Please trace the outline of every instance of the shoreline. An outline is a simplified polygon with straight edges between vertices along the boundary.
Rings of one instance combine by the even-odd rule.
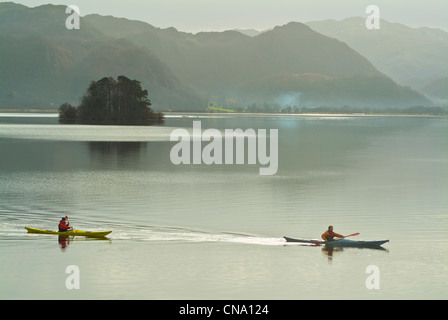
[[[32,108],[26,109],[22,109],[4,108],[0,108],[0,113],[56,113],[60,112],[56,109],[30,109]]]
[[[267,113],[261,112],[257,113],[245,112],[234,112],[230,113],[226,112],[176,112],[165,112],[164,115],[174,114],[183,115],[181,114],[190,115],[199,115],[203,114],[214,115],[248,115],[252,116],[256,115],[263,116],[324,116],[328,117],[335,116],[333,117],[344,116],[360,116],[358,117],[367,116],[398,116],[421,117],[444,117],[448,116],[448,114],[443,114],[439,115],[435,114],[426,114],[396,113]]]
[[[245,115],[250,116],[318,116],[334,117],[347,116],[387,116],[398,117],[396,116],[404,117],[402,116],[411,117],[447,117],[448,114],[423,114],[401,113],[361,113],[363,112],[349,113],[344,112],[338,113],[324,113],[326,112],[318,113],[281,113],[275,112],[271,113],[265,112],[232,112],[200,111],[161,111],[165,115],[203,115],[223,115],[230,116],[228,115],[243,116]],[[18,109],[6,108],[4,109],[0,108],[0,114],[4,113],[17,114],[50,114],[59,113],[58,109]]]

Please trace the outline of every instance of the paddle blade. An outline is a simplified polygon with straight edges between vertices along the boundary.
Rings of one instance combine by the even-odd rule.
[[[360,234],[361,233],[355,233],[351,234],[347,236],[344,237],[356,236]]]

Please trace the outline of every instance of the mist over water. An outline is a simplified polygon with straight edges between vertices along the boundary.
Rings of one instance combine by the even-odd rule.
[[[275,103],[280,105],[282,109],[288,107],[299,106],[300,104],[300,100],[301,92],[289,92],[278,96],[274,101]]]

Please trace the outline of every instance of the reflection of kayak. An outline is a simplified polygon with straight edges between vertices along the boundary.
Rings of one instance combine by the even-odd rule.
[[[292,242],[312,244],[318,245],[322,244],[326,246],[333,247],[378,247],[385,243],[386,243],[390,240],[367,241],[358,241],[354,240],[342,239],[325,242],[317,240],[307,240],[297,239],[286,237],[284,237],[287,242]]]
[[[53,230],[45,230],[26,227],[24,228],[30,233],[47,234],[51,234],[63,236],[75,236],[96,237],[104,237],[112,232],[113,231],[88,231],[76,230],[72,230],[61,232]]]

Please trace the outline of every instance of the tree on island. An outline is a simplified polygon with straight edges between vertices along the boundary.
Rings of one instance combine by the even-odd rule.
[[[59,108],[59,122],[64,123],[99,124],[124,124],[131,125],[135,124],[144,125],[163,121],[163,114],[159,112],[154,112],[150,107],[151,103],[148,97],[148,91],[142,89],[140,81],[132,80],[124,76],[118,76],[116,81],[113,77],[106,77],[98,81],[92,81],[85,95],[81,98],[81,103],[77,108],[67,103],[62,104]]]

